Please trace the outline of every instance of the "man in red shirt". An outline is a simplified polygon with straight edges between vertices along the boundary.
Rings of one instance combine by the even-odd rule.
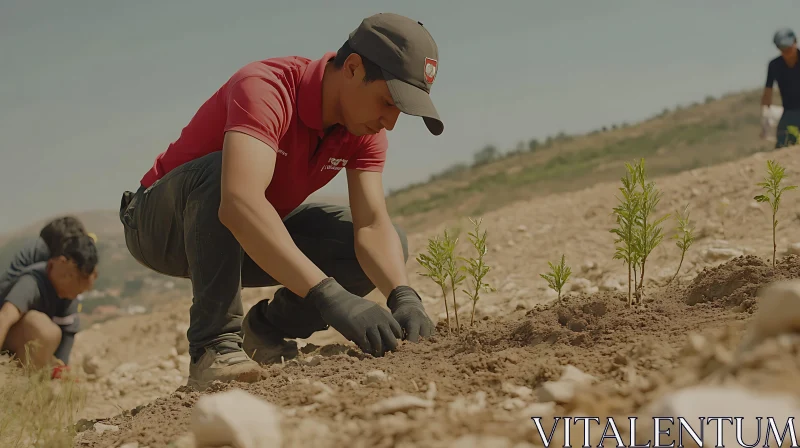
[[[420,22],[395,14],[384,13],[365,18],[340,49],[315,60],[299,57],[273,58],[246,64],[203,104],[181,133],[142,178],[137,192],[124,192],[119,210],[129,251],[142,264],[164,275],[191,278],[194,294],[188,333],[191,357],[189,385],[204,389],[214,380],[251,382],[260,379],[260,363],[272,363],[297,356],[297,343],[286,339],[303,338],[331,326],[368,353],[378,356],[395,349],[400,338],[414,341],[431,335],[434,329],[417,293],[409,286],[405,265],[409,255],[405,235],[391,222],[386,208],[382,179],[387,147],[386,131],[392,130],[400,113],[422,117],[431,134],[442,134],[443,125],[429,95],[437,73],[438,53],[436,42]],[[310,194],[324,186],[341,170],[346,169],[350,207],[302,203]],[[260,301],[243,317],[240,288],[280,285],[272,301]],[[390,312],[363,297],[377,287],[385,295]]]

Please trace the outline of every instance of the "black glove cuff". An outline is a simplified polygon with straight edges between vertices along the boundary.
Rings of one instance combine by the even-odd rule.
[[[330,297],[341,289],[343,289],[333,277],[327,277],[309,290],[304,299],[308,301],[315,306],[319,306],[326,298]]]
[[[422,300],[418,293],[414,289],[409,286],[402,285],[396,288],[391,292],[387,300],[387,307],[391,310],[395,310],[401,300],[406,302],[406,299],[416,298],[421,304]]]

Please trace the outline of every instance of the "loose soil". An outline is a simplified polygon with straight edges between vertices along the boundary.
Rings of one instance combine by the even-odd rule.
[[[542,445],[531,417],[543,415],[579,415],[622,416],[623,420],[666,391],[691,384],[718,381],[726,375],[752,387],[800,392],[796,351],[772,350],[768,356],[781,358],[767,369],[757,360],[734,371],[725,368],[740,338],[741,330],[758,307],[758,289],[774,280],[800,277],[800,259],[794,256],[783,258],[773,270],[771,262],[754,256],[742,256],[715,267],[702,270],[691,282],[648,288],[642,305],[629,308],[625,292],[611,291],[567,296],[561,301],[519,310],[502,317],[486,317],[450,336],[441,321],[433,338],[418,344],[403,343],[397,351],[379,359],[362,355],[348,345],[305,346],[301,359],[265,368],[265,378],[256,384],[218,384],[204,394],[239,387],[283,408],[284,447],[319,446],[387,447],[394,446],[446,447],[472,436],[476,446],[519,446]],[[120,428],[117,432],[99,434],[88,428],[78,435],[76,448],[115,447],[130,441],[152,448],[166,446],[188,432],[192,408],[201,394],[182,386],[168,396],[104,421]],[[513,385],[535,390],[545,382],[558,379],[565,365],[571,365],[599,379],[596,384],[552,408],[536,407],[536,396],[515,395]],[[424,397],[433,383],[436,390],[434,407],[387,415],[372,415],[368,409],[373,403],[402,393]],[[368,383],[365,374],[379,368],[389,377],[385,382]],[[320,398],[321,387],[318,381],[334,390],[331,396]]]

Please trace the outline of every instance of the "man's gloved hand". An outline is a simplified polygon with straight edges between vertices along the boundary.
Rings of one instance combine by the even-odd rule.
[[[424,338],[431,336],[434,326],[431,320],[425,312],[421,299],[414,289],[408,286],[399,286],[392,291],[389,296],[387,301],[387,305],[392,312],[392,315],[406,332],[406,339],[412,342],[417,342],[420,335]]]
[[[357,344],[361,350],[374,356],[382,356],[387,351],[396,350],[398,339],[402,337],[402,330],[399,324],[389,313],[377,304],[348,292],[332,278],[329,277],[312,288],[308,293],[305,299],[310,301],[319,311],[324,321],[340,332],[343,336]]]

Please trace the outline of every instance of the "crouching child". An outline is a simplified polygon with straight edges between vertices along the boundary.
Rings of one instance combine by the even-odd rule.
[[[8,351],[18,359],[20,363],[37,369],[53,367],[55,377],[63,366],[68,365],[75,335],[80,328],[78,296],[92,288],[97,276],[98,254],[92,237],[84,234],[65,238],[58,253],[46,261],[32,264],[23,268],[10,287],[0,298],[0,351]]]

